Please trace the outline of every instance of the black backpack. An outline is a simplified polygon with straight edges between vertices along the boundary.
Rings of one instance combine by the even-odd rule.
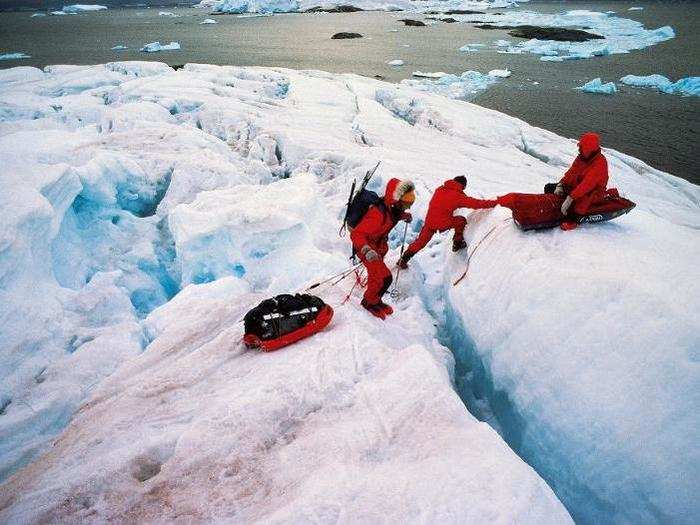
[[[254,335],[262,341],[273,340],[299,329],[315,319],[326,305],[323,300],[313,295],[301,294],[292,295],[288,294],[282,294],[263,301],[259,305],[248,312],[244,318],[244,328],[246,334]]]
[[[371,206],[384,206],[383,200],[375,192],[365,189],[361,189],[353,198],[347,209],[346,222],[348,227],[351,229],[355,228],[359,224],[366,214]]]

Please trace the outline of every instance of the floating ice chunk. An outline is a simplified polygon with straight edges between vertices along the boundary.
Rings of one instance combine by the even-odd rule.
[[[470,100],[478,93],[485,90],[499,80],[498,76],[485,75],[477,71],[470,71],[465,72],[460,75],[448,74],[442,76],[435,80],[427,79],[408,79],[402,80],[401,84],[408,85],[422,91],[433,92],[453,99],[466,100]]]
[[[493,45],[496,47],[508,47],[512,45],[512,42],[508,40],[500,39],[498,40],[496,40]]]
[[[395,67],[403,66],[404,65],[404,61],[399,59],[395,59],[387,62],[387,65]]]
[[[644,10],[644,7],[631,7],[627,10],[630,11],[639,11]]]
[[[157,14],[160,16],[176,18],[176,17],[180,17],[181,15],[176,14],[172,12],[166,11],[161,11]]]
[[[0,54],[0,60],[15,60],[22,59],[31,58],[31,56],[27,54],[21,52],[18,52],[14,53]]]
[[[488,72],[488,75],[493,77],[506,78],[510,76],[511,76],[511,71],[507,69],[495,69]]]
[[[120,50],[125,50],[129,48],[125,45],[121,44],[118,44],[114,46],[110,49],[117,51]]]
[[[216,20],[209,18],[205,19],[199,24],[202,25],[216,24],[218,23]]]
[[[37,17],[43,17],[47,16],[45,12],[44,14],[43,12],[41,13],[35,13],[30,16],[30,18]]]
[[[78,12],[72,12],[56,11],[52,11],[48,14],[55,16],[74,15],[78,14],[76,13]]]
[[[436,79],[441,78],[447,75],[447,73],[443,72],[429,72],[413,71],[412,76],[420,78],[427,78]]]
[[[66,13],[74,13],[107,10],[107,6],[97,5],[73,4],[75,5],[71,5],[63,7],[62,11]]]
[[[590,93],[603,94],[608,94],[608,95],[616,93],[617,89],[616,85],[612,82],[603,83],[601,78],[597,78],[588,82],[582,86],[575,89]]]
[[[140,49],[140,51],[150,53],[155,52],[176,50],[180,50],[182,48],[178,42],[171,42],[168,44],[160,44],[160,42],[153,42],[146,45]]]
[[[620,78],[620,82],[626,85],[643,88],[655,88],[661,90],[667,88],[673,84],[671,80],[662,75],[656,74],[644,76],[627,75]]]
[[[299,2],[296,0],[220,0],[212,6],[213,12],[228,13],[254,13],[267,14],[278,13],[295,12],[299,10]]]
[[[700,96],[700,77],[687,77],[679,80],[667,88],[662,90],[666,93],[679,93],[685,95],[696,96]]]

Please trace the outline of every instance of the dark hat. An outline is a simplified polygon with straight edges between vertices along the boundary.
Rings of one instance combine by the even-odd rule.
[[[453,180],[457,182],[465,188],[466,188],[467,182],[467,180],[465,176],[459,175],[461,176],[454,177],[454,179]]]

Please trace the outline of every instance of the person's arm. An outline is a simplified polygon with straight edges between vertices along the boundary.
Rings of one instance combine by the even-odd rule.
[[[464,193],[460,193],[458,201],[459,208],[481,209],[492,208],[498,204],[497,200],[489,200],[479,199],[468,196]]]
[[[589,168],[586,172],[582,181],[575,188],[571,190],[570,195],[574,201],[579,199],[589,193],[598,186],[603,179],[606,178],[607,172],[607,163],[603,157],[599,156]]]
[[[580,171],[580,160],[578,156],[569,168],[559,182],[557,190],[555,190],[555,194],[561,195],[563,193],[558,193],[559,186],[565,190],[572,187],[575,181],[576,175],[574,175]]]

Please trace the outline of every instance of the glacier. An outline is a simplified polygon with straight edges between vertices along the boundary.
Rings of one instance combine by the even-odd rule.
[[[336,234],[351,181],[382,160],[370,189],[379,190],[391,176],[415,180],[418,198],[408,239],[417,236],[431,191],[445,179],[467,173],[470,193],[487,198],[512,191],[540,191],[543,184],[558,179],[576,153],[576,143],[511,117],[405,83],[394,85],[349,74],[188,64],[178,71],[158,62],[116,62],[95,66],[18,67],[0,71],[0,203],[0,348],[0,436],[0,521],[218,521],[383,521],[563,523],[604,521],[693,523],[700,513],[695,495],[700,468],[697,406],[700,394],[698,319],[700,289],[694,274],[700,251],[700,188],[608,148],[612,184],[639,204],[631,214],[614,222],[567,232],[522,233],[515,229],[506,209],[467,213],[471,260],[466,280],[453,287],[466,265],[466,256],[452,254],[447,237],[437,236],[401,276],[394,316],[384,324],[363,312],[352,280],[317,290],[337,311],[331,327],[312,338],[270,355],[245,350],[241,343],[243,313],[269,295],[299,290],[348,266],[349,242]],[[398,256],[402,239],[396,230],[390,238],[390,263]]]

